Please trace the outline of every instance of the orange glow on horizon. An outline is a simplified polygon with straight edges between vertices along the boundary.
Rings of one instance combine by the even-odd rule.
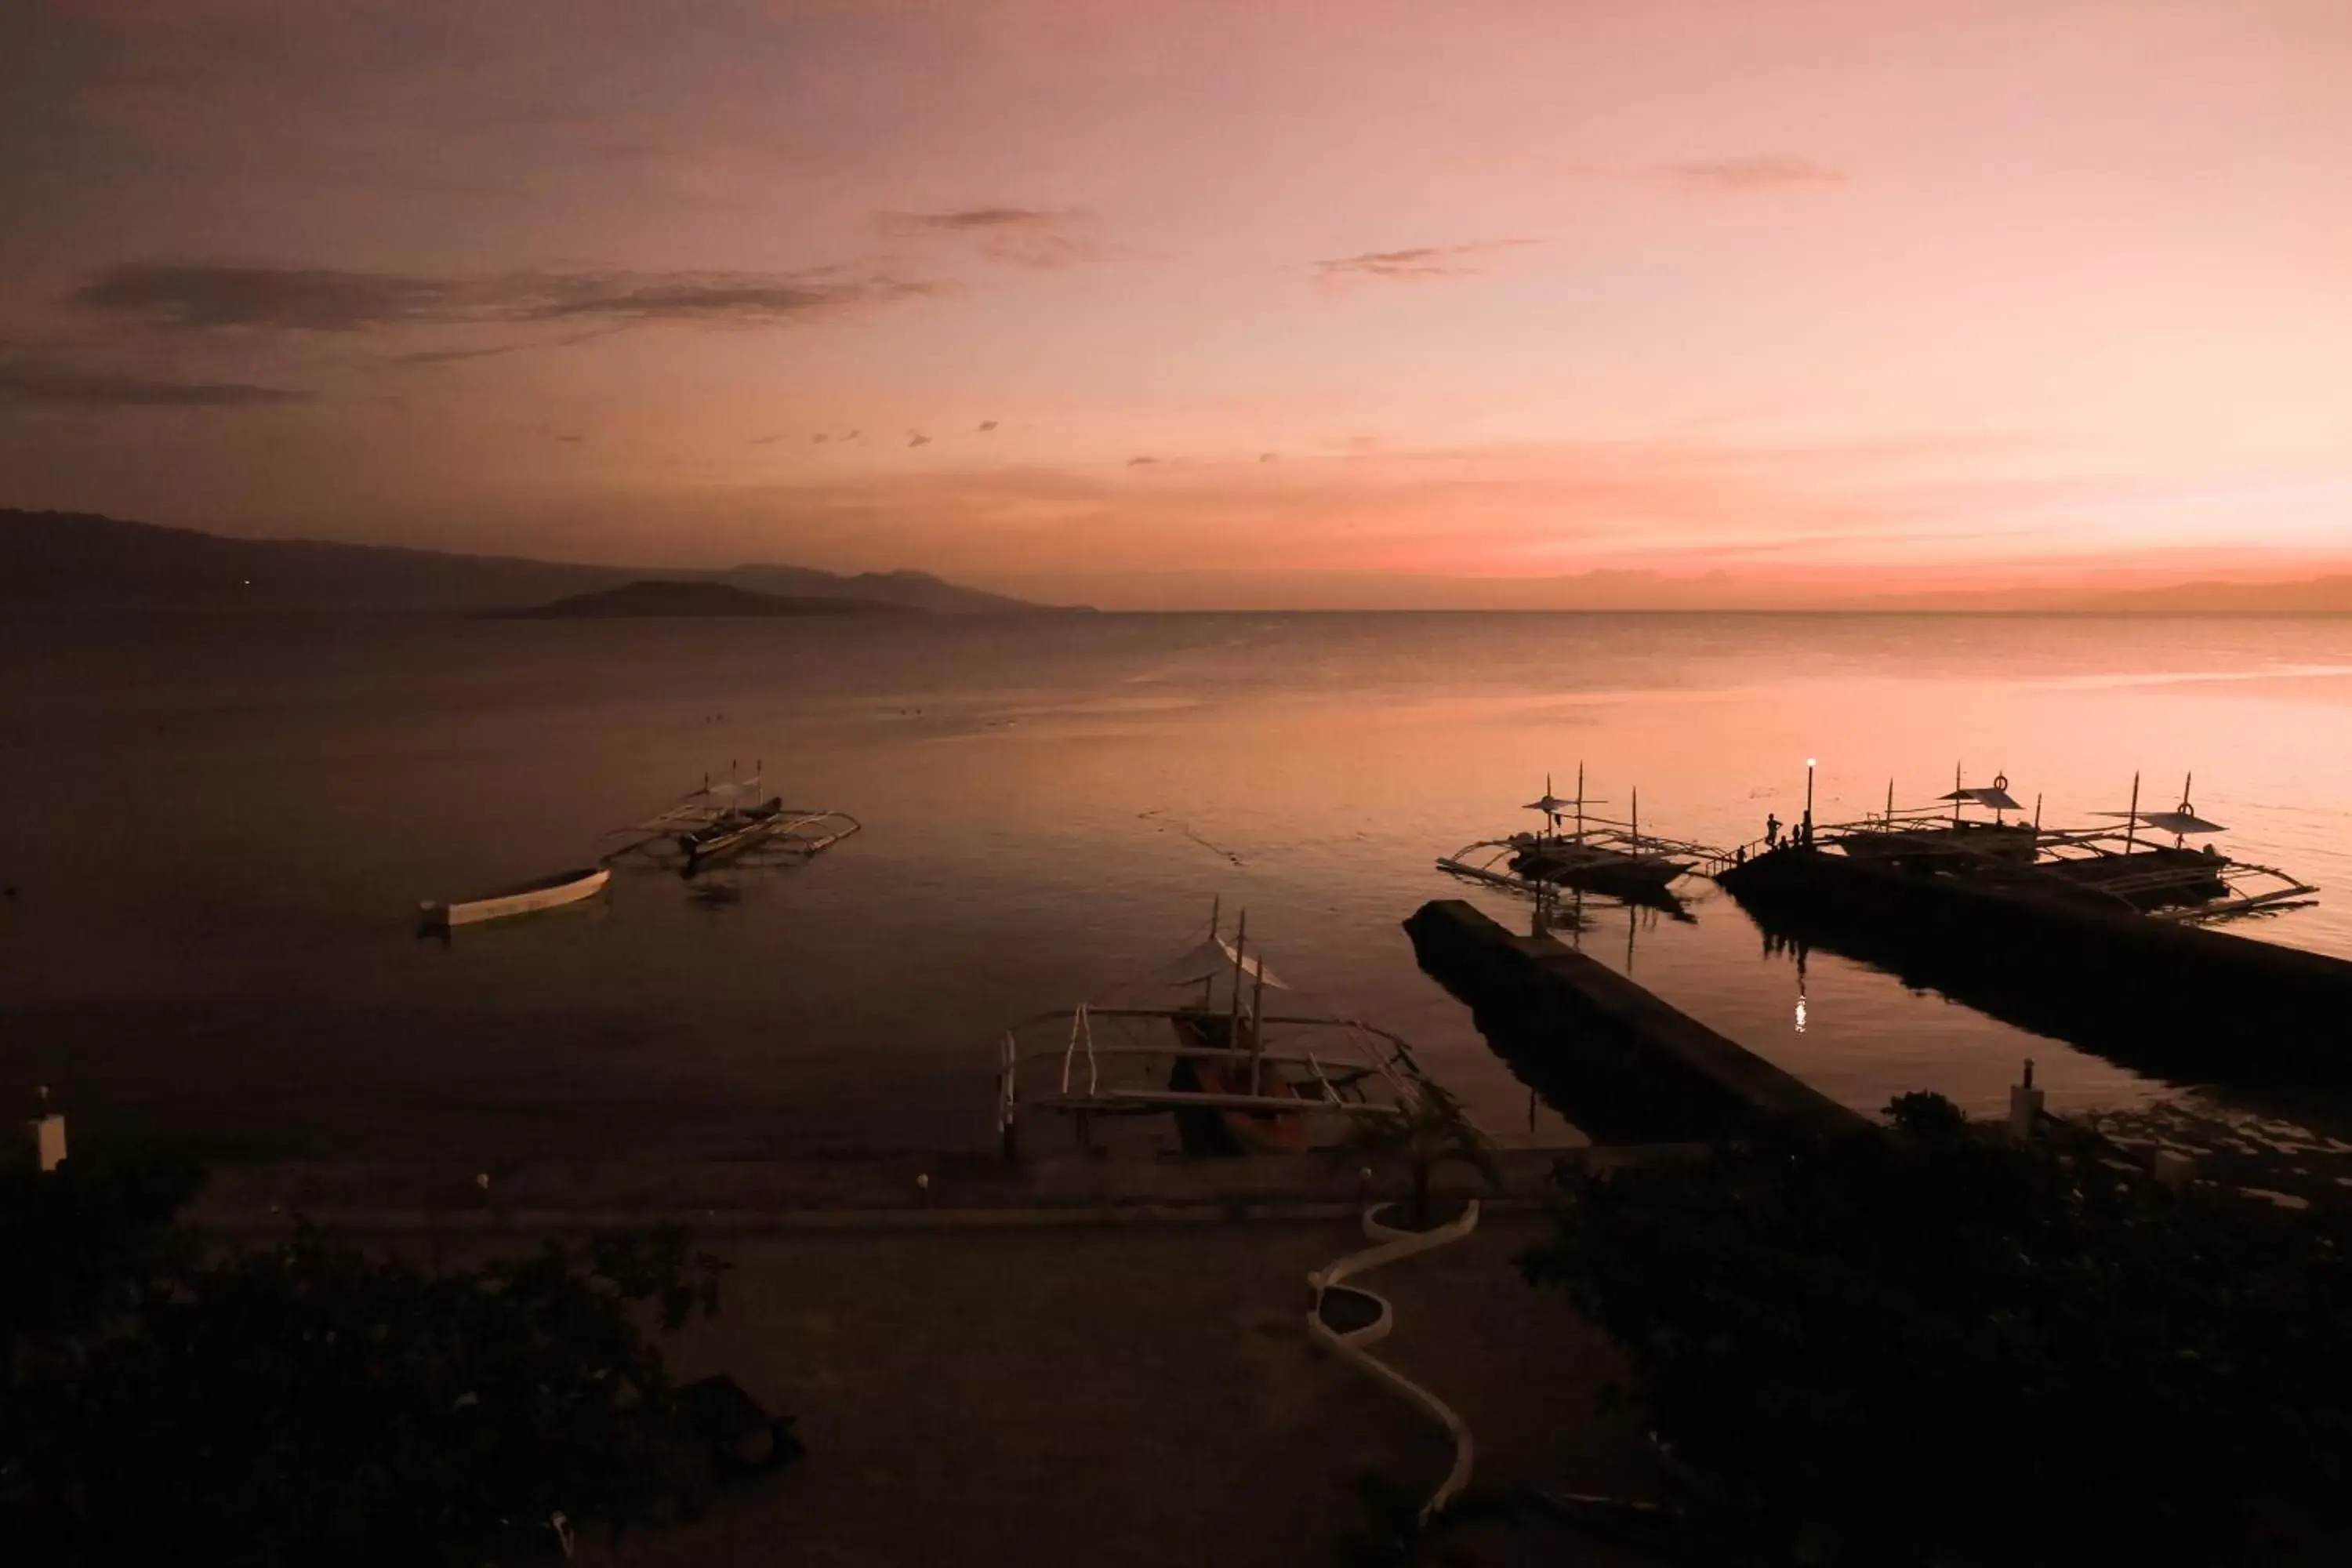
[[[718,6],[689,29],[610,0],[553,31],[490,8],[425,8],[395,37],[292,0],[211,7],[26,7],[0,21],[11,123],[41,160],[0,160],[0,203],[42,242],[0,257],[0,500],[209,528],[658,564],[781,560],[845,570],[916,566],[1017,593],[1136,605],[1801,602],[1879,594],[2317,575],[2352,563],[2352,11],[2323,0],[2080,0],[2028,13],[1823,0],[1759,13],[1515,0],[1448,9],[1210,4],[1156,14],[1065,0],[982,8]]]

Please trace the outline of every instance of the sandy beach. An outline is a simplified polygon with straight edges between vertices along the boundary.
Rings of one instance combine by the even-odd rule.
[[[650,1564],[1066,1563],[1285,1564],[1328,1561],[1343,1534],[1363,1522],[1353,1478],[1373,1470],[1419,1493],[1436,1484],[1451,1457],[1441,1434],[1416,1412],[1307,1342],[1307,1271],[1361,1244],[1354,1223],[1322,1221],[782,1233],[728,1239],[719,1249],[733,1263],[721,1315],[677,1335],[670,1354],[680,1376],[723,1369],[773,1408],[793,1414],[810,1451],[803,1461],[727,1496],[697,1525],[595,1547],[592,1558]],[[1654,1484],[1634,1418],[1598,1411],[1595,1398],[1619,1368],[1605,1342],[1557,1296],[1520,1280],[1511,1257],[1547,1234],[1541,1215],[1496,1215],[1465,1243],[1370,1277],[1397,1310],[1398,1330],[1379,1353],[1460,1410],[1477,1436],[1479,1482],[1640,1494]]]

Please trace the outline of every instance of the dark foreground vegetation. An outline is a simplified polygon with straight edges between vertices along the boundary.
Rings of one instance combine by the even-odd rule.
[[[1693,1510],[1712,1536],[1732,1524],[1754,1558],[1858,1564],[2321,1562],[2352,1520],[2352,1231],[2342,1215],[2287,1212],[2224,1189],[2162,1187],[2101,1142],[2063,1135],[2022,1149],[1989,1140],[1937,1096],[1911,1095],[1889,1107],[1890,1129],[1751,1142],[1696,1163],[1570,1176],[1557,1243],[1522,1259],[1531,1280],[1560,1286],[1625,1349],[1647,1417],[1691,1484]]]
[[[711,1400],[673,1386],[649,1331],[717,1310],[719,1265],[675,1232],[614,1237],[453,1270],[347,1247],[304,1230],[265,1250],[198,1251],[168,1223],[194,1184],[189,1173],[154,1167],[74,1168],[45,1176],[18,1169],[0,1181],[0,1534],[12,1559],[53,1565],[137,1563],[418,1565],[509,1562],[560,1551],[566,1534],[661,1523],[696,1512],[729,1459],[709,1432]]]

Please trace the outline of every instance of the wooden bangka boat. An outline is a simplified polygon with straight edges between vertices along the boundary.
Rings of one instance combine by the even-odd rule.
[[[1885,816],[1815,830],[1816,844],[1836,843],[1848,856],[1921,870],[1950,869],[1982,863],[2025,865],[2034,860],[2039,835],[2034,824],[2004,820],[2009,813],[2023,814],[2024,807],[2009,794],[2006,774],[1997,775],[1991,786],[1964,786],[1961,769],[1956,763],[1954,789],[1934,805],[1900,811],[1894,806],[1894,785],[1890,780]],[[1970,806],[1993,813],[1990,822],[1965,815]]]
[[[2011,893],[2095,904],[2175,921],[2207,921],[2290,908],[2308,901],[2317,889],[2278,868],[2233,859],[2210,845],[2192,849],[2185,839],[2226,830],[2196,813],[2186,779],[2179,805],[2168,811],[2142,811],[2137,774],[2128,809],[2095,814],[2121,824],[2078,829],[2042,828],[2038,799],[2032,823],[2005,823],[2004,814],[2023,810],[1999,777],[1990,788],[1959,787],[1942,798],[1952,809],[1948,820],[1937,806],[1900,813],[1890,806],[1885,816],[1820,828],[1815,844],[1853,858],[1917,874],[1970,879]],[[1961,815],[1970,805],[1993,812],[1991,823]],[[2146,835],[2168,835],[2173,843],[2152,842]]]
[[[2318,890],[2277,868],[2235,860],[2210,843],[2200,848],[2188,847],[2186,838],[2226,832],[2224,826],[2200,816],[2190,801],[2193,774],[2185,779],[2180,804],[2171,810],[2145,812],[2139,808],[2140,778],[2136,773],[2128,809],[2095,815],[2123,821],[2123,827],[2056,831],[2044,837],[2033,872],[2066,887],[2099,896],[2141,912],[2163,918],[2202,921],[2280,909],[2306,901]],[[2174,837],[2170,846],[2142,839],[2142,830]]]
[[[1622,823],[1591,815],[1587,807],[1601,803],[1585,798],[1583,768],[1580,765],[1575,797],[1557,797],[1548,776],[1544,795],[1525,807],[1543,815],[1545,828],[1473,843],[1437,862],[1439,868],[1489,884],[1527,890],[1541,886],[1569,886],[1646,904],[1663,900],[1670,884],[1701,862],[1728,858],[1722,850],[1643,834],[1639,826],[1638,792],[1633,795],[1631,819]]]
[[[427,930],[445,931],[458,926],[507,919],[580,902],[602,893],[610,879],[609,868],[598,867],[568,870],[469,900],[445,903],[429,901],[420,904],[420,921]]]
[[[831,809],[787,805],[780,795],[761,796],[763,785],[757,766],[751,777],[714,784],[707,775],[702,785],[645,821],[614,832],[628,840],[603,857],[608,863],[634,854],[677,866],[688,877],[714,865],[761,851],[806,859],[860,829],[862,825],[847,813]]]
[[[1182,1005],[1081,1005],[1039,1015],[1006,1031],[1001,1041],[998,1128],[1009,1154],[1024,1110],[1048,1110],[1072,1117],[1081,1140],[1092,1147],[1098,1123],[1114,1119],[1170,1118],[1185,1152],[1295,1152],[1340,1142],[1357,1118],[1391,1114],[1417,1097],[1425,1080],[1406,1041],[1352,1017],[1267,1012],[1265,991],[1287,989],[1247,947],[1245,923],[1229,942],[1218,934],[1213,914],[1208,938],[1152,978],[1151,989],[1199,990]],[[1022,1089],[1042,1076],[1048,1087],[1024,1100]],[[1041,1047],[1026,1040],[1051,1029]]]
[[[675,838],[680,853],[686,857],[688,873],[730,857],[762,838],[775,827],[783,809],[782,798],[776,795],[756,805],[729,812],[706,824],[677,834]]]

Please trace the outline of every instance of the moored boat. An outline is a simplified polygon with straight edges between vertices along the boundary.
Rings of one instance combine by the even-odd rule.
[[[688,873],[737,853],[780,827],[784,807],[779,795],[755,805],[721,815],[707,824],[677,835],[678,850],[686,857],[686,869]]]
[[[1439,868],[1494,885],[1542,894],[1550,888],[1570,887],[1646,904],[1672,903],[1668,887],[1700,862],[1726,858],[1724,851],[1643,834],[1639,824],[1637,791],[1629,821],[1618,822],[1592,815],[1588,808],[1599,803],[1584,796],[1584,773],[1580,764],[1575,797],[1557,797],[1548,776],[1544,795],[1525,807],[1543,816],[1543,828],[1471,844],[1437,862]]]
[[[533,913],[583,901],[602,893],[610,879],[609,868],[596,867],[570,869],[467,900],[445,902],[426,901],[420,905],[420,921],[429,931],[442,931]]]
[[[1106,1123],[1172,1122],[1179,1147],[1190,1153],[1300,1152],[1343,1142],[1361,1118],[1389,1115],[1421,1096],[1425,1080],[1406,1041],[1384,1030],[1347,1016],[1269,1011],[1265,993],[1287,989],[1247,944],[1245,924],[1223,939],[1213,916],[1207,939],[1145,981],[1139,1005],[1111,1000],[1047,1012],[1004,1032],[1000,1060],[999,1133],[1010,1153],[1022,1110],[1043,1109],[1069,1115],[1090,1147]],[[1177,1006],[1150,994],[1166,988],[1192,994]],[[1047,1087],[1024,1098],[1021,1089],[1043,1074]],[[1032,1031],[1052,1032],[1040,1049],[1025,1043]]]
[[[2036,855],[2041,834],[2034,823],[2007,821],[2009,813],[2023,814],[2024,808],[2009,792],[2006,774],[1997,774],[1990,786],[1964,786],[1961,769],[1956,764],[1953,791],[1939,797],[1937,805],[1898,811],[1894,805],[1894,785],[1890,780],[1885,815],[1816,830],[1815,843],[1835,845],[1847,856],[1916,870],[1961,870],[1976,866],[2032,864]],[[1966,815],[1971,807],[1992,813],[1990,822]]]
[[[858,820],[833,808],[788,805],[781,795],[761,796],[762,784],[757,768],[749,779],[734,778],[732,766],[726,783],[713,783],[707,774],[702,784],[653,816],[612,835],[628,839],[603,858],[609,863],[629,856],[678,867],[688,878],[707,868],[759,849],[763,859],[810,858],[861,829]]]
[[[2193,849],[2186,844],[2189,837],[2208,837],[2227,831],[2222,825],[2202,818],[2190,801],[2192,776],[2185,778],[2180,803],[2170,810],[2144,811],[2139,807],[2140,778],[2135,774],[2129,807],[2095,815],[2123,821],[2124,827],[2056,831],[2045,837],[2032,870],[2068,888],[2098,895],[2142,913],[2179,920],[2210,920],[2288,907],[2309,899],[2317,889],[2277,868],[2235,860],[2210,842]],[[2142,838],[2142,832],[2173,837],[2169,846]]]

